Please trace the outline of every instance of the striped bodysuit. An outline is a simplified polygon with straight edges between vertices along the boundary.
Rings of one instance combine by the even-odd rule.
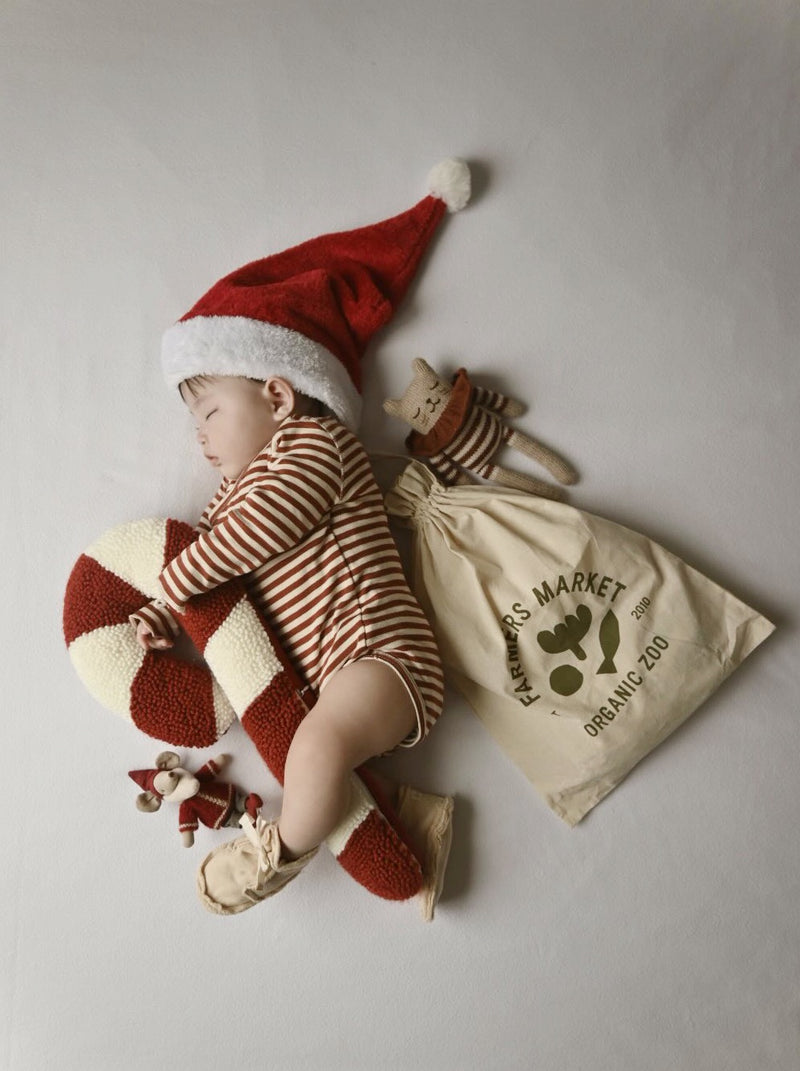
[[[424,737],[442,709],[443,671],[431,628],[407,585],[382,501],[364,449],[352,433],[332,418],[290,418],[236,480],[225,479],[200,519],[198,539],[168,564],[160,576],[164,598],[146,606],[133,617],[146,621],[158,635],[179,631],[173,612],[179,613],[189,598],[240,575],[249,592],[270,621],[295,668],[318,693],[333,673],[355,660],[374,657],[387,663],[398,673],[416,704],[418,731],[402,743],[409,747]]]

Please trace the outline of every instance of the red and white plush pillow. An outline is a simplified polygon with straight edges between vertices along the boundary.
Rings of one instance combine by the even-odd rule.
[[[78,675],[97,702],[157,739],[180,747],[205,747],[214,743],[238,716],[271,772],[282,783],[286,757],[293,734],[314,698],[303,685],[262,614],[249,597],[241,581],[234,580],[189,601],[180,623],[206,664],[189,663],[169,651],[145,652],[138,644],[128,616],[158,594],[157,578],[165,565],[196,537],[190,525],[170,519],[155,518],[125,523],[106,532],[81,555],[70,574],[65,594],[63,620],[65,642]],[[326,842],[346,872],[371,892],[386,899],[402,900],[417,895],[422,885],[422,867],[407,842],[393,810],[365,769],[351,776],[351,805],[344,819]]]

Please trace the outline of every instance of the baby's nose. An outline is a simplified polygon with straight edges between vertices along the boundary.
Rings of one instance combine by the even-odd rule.
[[[196,431],[196,439],[201,445],[205,443],[206,436],[202,429],[198,428]]]

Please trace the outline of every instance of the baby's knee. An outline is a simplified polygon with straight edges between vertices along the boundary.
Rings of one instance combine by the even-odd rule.
[[[300,724],[292,740],[287,757],[287,765],[313,769],[321,765],[328,769],[336,769],[347,770],[358,764],[359,760],[355,753],[354,744],[340,727],[321,718],[314,718],[310,713]]]

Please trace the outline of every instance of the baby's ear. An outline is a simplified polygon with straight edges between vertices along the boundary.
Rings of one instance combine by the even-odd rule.
[[[295,391],[289,381],[279,376],[272,376],[264,382],[263,394],[271,406],[276,417],[288,416],[295,407]]]

